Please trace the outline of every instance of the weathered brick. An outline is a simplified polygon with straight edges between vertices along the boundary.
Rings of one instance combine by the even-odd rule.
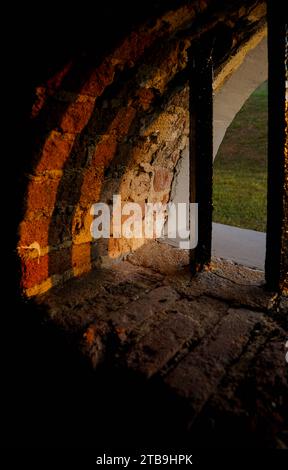
[[[34,286],[39,284],[47,278],[49,270],[48,267],[48,255],[45,255],[38,258],[22,258],[21,263],[22,273],[22,277],[21,282],[23,289],[28,289]]]
[[[142,87],[138,92],[139,102],[140,106],[145,110],[148,110],[155,97],[153,90],[148,88]]]
[[[95,97],[101,96],[104,90],[108,85],[112,83],[113,79],[114,79],[115,69],[109,60],[105,60],[100,66],[92,71],[89,77],[86,81],[81,90],[81,93]]]
[[[148,198],[150,187],[150,182],[151,178],[149,174],[143,171],[142,172],[138,172],[134,173],[133,178],[131,178],[130,187],[130,193],[129,195],[130,199],[136,202],[141,202],[143,203]]]
[[[52,251],[42,256],[33,258],[27,257],[26,256],[21,259],[22,273],[22,285],[24,289],[28,289],[34,286],[39,284],[49,277],[56,274],[62,274],[72,268],[72,257],[70,248],[63,248],[63,249]]]
[[[79,204],[86,206],[90,205],[99,201],[101,197],[101,193],[103,186],[103,180],[104,168],[102,167],[94,168],[96,167],[92,166],[86,171],[85,171],[80,194]]]
[[[155,192],[160,192],[169,190],[173,177],[173,173],[165,168],[160,167],[155,169],[153,181],[153,187]]]
[[[165,378],[165,383],[178,395],[186,398],[187,402],[191,408],[193,414],[199,412],[210,396],[215,390],[220,381],[224,376],[229,365],[238,359],[249,340],[252,331],[259,320],[259,315],[252,311],[241,309],[236,310],[230,309],[228,314],[221,322],[218,328],[199,345],[196,349],[191,351]]]
[[[185,316],[176,311],[175,313],[168,313],[164,319],[157,325],[137,344],[133,348],[127,359],[127,366],[132,369],[148,377],[150,377],[162,368],[179,350],[184,344],[193,334],[193,330],[195,326],[193,319]]]
[[[79,268],[82,266],[91,265],[91,258],[92,254],[91,249],[91,244],[89,243],[82,243],[84,244],[77,245],[73,245],[71,254],[72,264],[73,268]]]
[[[106,136],[102,138],[100,142],[97,143],[92,159],[91,164],[96,166],[95,167],[107,166],[107,164],[111,161],[115,154],[117,147],[117,141],[114,135],[106,135]]]
[[[19,246],[28,246],[34,242],[38,242],[41,248],[48,246],[49,242],[49,230],[51,219],[44,216],[37,219],[27,220],[22,221],[19,228]]]
[[[153,41],[155,37],[152,32],[143,32],[139,33],[133,32],[122,42],[121,46],[117,49],[113,55],[115,59],[125,63],[125,61],[129,67],[133,66],[136,60],[142,55],[144,51]]]
[[[122,327],[128,331],[132,331],[135,327],[143,322],[150,317],[152,317],[164,310],[174,303],[178,296],[176,292],[170,288],[162,287],[158,287],[147,294],[146,298],[132,302],[126,307],[111,314],[111,320],[114,322],[115,326]]]
[[[62,117],[60,122],[60,126],[63,132],[73,133],[77,133],[82,131],[84,127],[88,122],[94,109],[95,101],[93,98],[85,95],[79,95],[76,100],[76,101],[68,105]]]
[[[47,214],[51,213],[55,205],[57,193],[58,185],[59,187],[60,178],[56,178],[42,177],[44,178],[34,179],[29,182],[27,196],[26,198],[27,202],[27,212],[42,212]]]
[[[131,106],[127,106],[129,107],[122,108],[118,111],[116,115],[112,121],[109,127],[109,132],[115,133],[118,141],[122,139],[127,133],[128,132],[131,125],[136,114],[136,109]]]
[[[53,130],[49,135],[46,140],[42,151],[39,163],[37,164],[36,173],[45,171],[50,170],[61,170],[68,159],[75,139],[75,134],[67,133],[61,133],[57,131]]]
[[[217,323],[226,313],[228,309],[228,305],[222,302],[203,296],[201,299],[193,301],[181,300],[177,300],[165,310],[166,314],[161,319],[151,326],[147,334],[132,346],[131,352],[126,357],[127,366],[148,377],[160,371],[183,347],[186,341],[197,343],[203,336],[211,331]]]
[[[49,255],[49,275],[60,274],[61,274],[70,269],[71,269],[72,263],[72,259],[71,248],[61,248],[63,249],[52,251]]]

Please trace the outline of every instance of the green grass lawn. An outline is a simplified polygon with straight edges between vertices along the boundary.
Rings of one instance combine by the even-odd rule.
[[[267,167],[267,82],[265,82],[249,98],[228,129],[216,157],[214,165],[213,204],[214,208],[213,217],[214,222],[226,224],[266,232],[266,209]]]

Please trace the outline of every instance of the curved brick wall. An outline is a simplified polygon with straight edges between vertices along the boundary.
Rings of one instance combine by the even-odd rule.
[[[221,2],[213,1],[181,2],[181,6],[162,13],[151,21],[144,21],[123,38],[96,64],[92,54],[70,59],[44,83],[39,83],[34,90],[34,100],[31,110],[31,132],[33,147],[31,158],[24,177],[25,195],[21,219],[19,226],[17,250],[21,266],[21,290],[28,297],[45,291],[55,284],[88,271],[94,266],[120,258],[141,245],[143,240],[111,239],[108,243],[92,242],[90,232],[91,217],[89,213],[91,205],[97,201],[110,202],[113,194],[120,193],[123,201],[150,202],[168,202],[176,164],[187,143],[189,120],[188,110],[187,51],[194,39],[209,30],[218,37],[220,46],[214,56],[215,70],[222,81],[233,71],[227,65],[232,57],[251,36],[259,33],[265,21],[264,2],[247,1],[247,7],[237,7],[238,2],[232,2],[231,11],[221,12]]]

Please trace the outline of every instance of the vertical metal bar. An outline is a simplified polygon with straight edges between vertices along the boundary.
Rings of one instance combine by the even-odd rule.
[[[211,48],[201,40],[189,50],[190,56],[189,104],[190,114],[189,164],[190,178],[189,177],[190,186],[190,202],[194,203],[198,203],[198,244],[196,248],[190,251],[190,267],[192,274],[202,269],[204,265],[210,262],[211,258],[212,226],[212,190],[213,168],[213,97],[212,86],[213,74],[211,58],[210,59]]]
[[[268,99],[268,182],[267,205],[267,231],[266,254],[265,270],[267,286],[270,290],[278,291],[283,289],[285,283],[287,289],[288,275],[288,164],[287,145],[285,155],[285,141],[286,137],[285,130],[286,125],[285,116],[285,63],[287,59],[285,52],[286,33],[284,5],[268,0]]]

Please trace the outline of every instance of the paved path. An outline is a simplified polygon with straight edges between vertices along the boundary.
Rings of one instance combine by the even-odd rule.
[[[258,269],[264,272],[265,263],[266,241],[266,233],[221,224],[213,223],[212,244],[212,255],[218,258],[230,260],[245,266]],[[179,248],[180,239],[178,237],[175,239],[170,239],[166,237],[158,240],[160,243],[167,244],[174,247]]]
[[[212,254],[217,257],[231,260],[243,265],[259,269],[264,272],[266,244],[266,234],[261,232],[239,228],[222,224],[213,223],[212,250]]]

